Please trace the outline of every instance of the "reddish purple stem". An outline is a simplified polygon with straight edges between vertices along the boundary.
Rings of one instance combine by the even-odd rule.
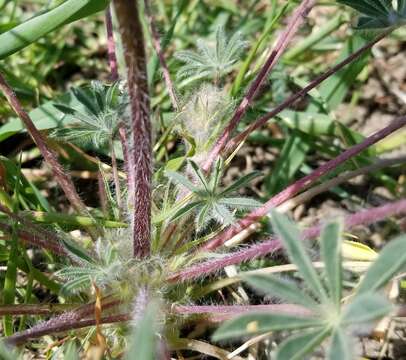
[[[79,196],[70,177],[67,172],[58,161],[57,154],[48,146],[46,137],[38,131],[33,122],[28,114],[23,108],[15,93],[7,83],[4,77],[0,73],[0,90],[3,92],[11,107],[22,121],[33,140],[36,144],[46,162],[50,167],[55,178],[73,207],[77,210],[78,213],[87,213],[86,207]]]
[[[226,145],[232,133],[236,128],[250,105],[266,79],[268,74],[276,64],[300,26],[301,25],[314,4],[315,0],[303,0],[292,16],[285,30],[280,36],[275,47],[271,52],[267,60],[254,80],[251,84],[248,90],[229,123],[211,151],[203,165],[203,170],[208,171],[213,163]]]
[[[187,315],[198,314],[205,314],[236,315],[248,312],[282,312],[290,314],[299,315],[309,315],[312,313],[310,311],[298,305],[288,304],[269,304],[265,305],[224,305],[226,306],[218,305],[210,305],[204,306],[192,305],[188,306],[182,305],[177,305],[172,308],[172,312],[179,314]]]
[[[269,254],[281,249],[282,245],[281,240],[272,238],[271,239],[251,246],[245,249],[226,255],[222,258],[205,262],[171,275],[168,279],[169,282],[180,282],[187,281],[201,277],[220,270],[227,266],[237,264],[262,256]],[[362,211],[358,213],[350,215],[345,218],[345,228],[349,229],[359,225],[364,225],[379,221],[393,215],[402,214],[406,214],[406,199],[393,203],[387,204],[383,206]],[[314,238],[320,234],[321,226],[320,224],[303,231],[302,236],[303,239]]]
[[[128,191],[133,241],[133,251],[134,257],[143,258],[150,254],[151,199],[152,153],[151,136],[150,107],[146,67],[146,59],[142,26],[139,17],[137,2],[130,0],[114,0],[124,52],[125,61],[127,66],[127,81],[130,98],[131,116],[130,134],[132,139],[129,141],[128,158],[129,180],[130,182]]]
[[[150,25],[152,38],[152,42],[154,49],[157,54],[161,67],[162,72],[167,88],[168,93],[172,103],[173,108],[177,111],[179,111],[179,106],[174,85],[170,75],[169,69],[166,62],[163,50],[161,44],[160,38],[151,9],[150,0],[144,0],[145,7],[145,11]]]
[[[406,125],[406,117],[402,117],[394,121],[389,125],[383,129],[368,137],[362,142],[350,148],[335,158],[329,161],[315,170],[313,172],[292,184],[266,202],[263,206],[253,211],[235,224],[230,226],[206,244],[199,250],[214,250],[223,244],[237,234],[267,214],[270,210],[286,201],[315,182],[321,177],[351,158],[355,156],[372,145]]]
[[[110,6],[107,6],[105,14],[106,27],[107,37],[107,44],[108,58],[110,70],[110,77],[111,81],[117,81],[119,77],[118,72],[118,68],[116,55],[115,50],[115,44],[113,28],[111,13]]]
[[[362,47],[353,53],[345,59],[324,73],[317,77],[308,85],[296,93],[292,95],[287,99],[276,107],[274,109],[258,119],[250,125],[241,133],[229,141],[221,150],[225,149],[226,153],[230,152],[243,141],[247,138],[247,136],[257,129],[261,127],[269,120],[274,117],[285,109],[294,104],[298,100],[303,97],[325,80],[340,70],[347,65],[351,63],[371,48],[378,42],[388,35],[393,30],[387,30],[375,39]]]

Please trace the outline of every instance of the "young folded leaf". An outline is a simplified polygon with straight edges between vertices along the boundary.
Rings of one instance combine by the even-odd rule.
[[[361,13],[357,26],[358,29],[374,29],[395,28],[406,24],[406,6],[404,0],[398,0],[394,1],[390,0],[338,0],[338,2],[346,5]]]

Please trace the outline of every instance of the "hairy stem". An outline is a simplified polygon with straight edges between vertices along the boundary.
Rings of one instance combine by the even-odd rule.
[[[150,187],[152,167],[151,129],[150,118],[150,105],[146,72],[146,59],[142,26],[140,22],[137,2],[130,0],[114,0],[115,7],[124,51],[124,56],[127,67],[127,81],[130,98],[131,114],[131,120],[130,131],[131,137],[128,162],[128,166],[134,173],[134,177],[129,185],[129,197],[133,242],[133,253],[135,257],[142,258],[149,255],[150,251],[151,189]]]
[[[23,108],[12,88],[8,85],[2,74],[0,74],[0,89],[5,96],[11,107],[22,121],[31,137],[38,147],[43,157],[51,169],[56,180],[61,187],[70,203],[78,212],[87,213],[86,207],[79,196],[69,175],[59,162],[55,153],[47,144],[47,140],[43,134],[38,131],[28,114]]]
[[[110,70],[110,77],[111,81],[117,81],[119,77],[118,72],[118,68],[116,55],[115,50],[115,44],[113,28],[111,13],[110,6],[106,7],[105,16],[106,27],[107,39],[107,46],[108,58]]]
[[[389,34],[393,30],[388,30],[350,55],[345,59],[322,74],[317,77],[308,85],[296,93],[292,95],[272,110],[258,119],[250,125],[241,133],[232,139],[221,148],[220,151],[224,149],[226,153],[231,152],[254,131],[265,124],[269,120],[277,115],[303,97],[325,80],[336,73],[347,65],[351,63],[373,47],[377,43]]]
[[[235,224],[230,226],[206,244],[202,246],[201,250],[214,250],[265,215],[273,208],[281,204],[294,196],[299,192],[308,187],[315,182],[322,176],[334,169],[346,161],[357,155],[364,150],[406,125],[406,117],[402,117],[394,121],[386,127],[372,135],[368,137],[362,142],[348,149],[338,156],[318,168],[308,175],[297,181],[274,196],[261,207],[253,211]]]
[[[77,308],[81,304],[12,304],[8,305],[0,305],[0,316],[9,315],[48,315],[63,312]]]
[[[145,10],[150,27],[151,28],[152,42],[154,49],[158,57],[161,67],[162,72],[171,102],[173,107],[175,111],[179,111],[179,105],[174,85],[170,75],[169,69],[166,62],[163,50],[161,44],[159,33],[155,24],[154,17],[151,10],[150,0],[144,0]]]
[[[118,171],[116,154],[115,152],[113,139],[111,139],[110,142],[111,159],[112,163],[113,177],[115,189],[117,204],[119,210],[119,214],[121,214],[122,206],[121,195],[121,191],[119,178]]]
[[[315,0],[303,0],[292,16],[285,30],[280,36],[274,48],[270,53],[267,60],[253,81],[230,121],[213,148],[203,165],[203,170],[208,171],[213,163],[226,145],[232,133],[236,128],[264,82],[266,80],[269,73],[276,64],[288,45],[314,4]]]
[[[348,172],[324,182],[319,185],[312,188],[284,202],[276,208],[277,210],[284,213],[294,208],[295,207],[308,201],[317,195],[321,193],[329,190],[357,176],[362,175],[374,173],[382,168],[406,163],[406,156],[402,157],[376,160],[376,162],[371,165],[360,168],[353,171]]]
[[[72,320],[68,318],[63,323],[59,323],[54,325],[50,324],[42,329],[38,329],[30,332],[31,329],[25,331],[11,336],[5,339],[8,345],[17,345],[22,344],[31,339],[32,339],[47,335],[86,327],[93,326],[97,323],[95,319],[76,319]],[[104,317],[100,319],[100,324],[105,324],[123,322],[131,320],[130,314],[120,314],[118,315],[113,315]]]
[[[282,241],[271,237],[271,239],[251,246],[245,249],[226,255],[222,258],[205,262],[171,275],[166,279],[170,282],[180,282],[192,280],[212,273],[220,270],[227,266],[237,264],[262,256],[272,253],[282,248]],[[360,225],[365,225],[379,221],[393,215],[406,214],[406,199],[396,202],[362,211],[345,217],[345,228],[348,229]],[[321,229],[321,225],[317,225],[303,231],[302,236],[303,239],[314,238],[320,234]]]

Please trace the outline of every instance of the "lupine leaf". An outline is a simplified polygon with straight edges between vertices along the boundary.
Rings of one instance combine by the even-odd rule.
[[[357,290],[358,295],[367,292],[377,291],[387,284],[388,281],[406,266],[406,236],[402,236],[390,241],[382,250],[378,258],[369,268],[361,282]]]
[[[336,306],[340,306],[342,283],[342,267],[341,244],[341,240],[340,238],[342,230],[342,225],[338,222],[333,222],[326,225],[323,229],[321,235],[321,256],[325,265],[324,270],[326,275],[327,285],[329,289],[330,296]]]
[[[389,313],[393,308],[390,302],[381,295],[376,293],[371,293],[367,292],[360,295],[355,295],[355,298],[345,307],[342,319],[343,324],[356,324],[373,321],[383,317]]]
[[[130,341],[129,349],[124,359],[127,360],[155,360],[157,338],[156,334],[158,306],[155,302],[151,302],[148,306],[144,314],[139,323],[135,324],[135,328],[130,337],[131,343]]]
[[[184,186],[189,190],[193,192],[197,192],[199,189],[188,179],[184,176],[176,172],[170,170],[166,170],[166,175],[172,180],[179,184]]]
[[[328,352],[327,357],[328,360],[352,360],[353,358],[351,350],[351,344],[347,336],[341,328],[336,328],[333,333],[332,338]]]
[[[248,208],[246,209],[259,207],[263,204],[258,201],[250,198],[236,197],[229,197],[227,198],[223,198],[218,202],[221,204],[234,207],[237,208]]]
[[[281,239],[291,261],[296,265],[306,284],[313,292],[316,296],[320,297],[321,300],[326,299],[326,294],[322,284],[303,245],[299,231],[296,227],[287,217],[280,214],[276,211],[272,209],[271,214],[271,220],[274,230]]]
[[[236,191],[244,186],[250,182],[254,179],[262,174],[262,173],[258,171],[255,171],[241,177],[233,183],[230,185],[219,194],[220,196],[224,196]]]
[[[305,356],[315,349],[329,334],[329,330],[325,328],[318,328],[306,331],[302,333],[297,334],[290,337],[281,344],[278,349],[276,357],[277,360],[301,360],[305,358]]]
[[[314,309],[318,304],[310,297],[306,294],[294,283],[283,279],[279,279],[275,277],[266,276],[262,275],[252,275],[243,278],[247,283],[256,289],[270,296],[279,298],[292,303],[302,305],[311,309]]]
[[[253,313],[240,316],[228,321],[215,332],[213,336],[213,340],[216,341],[237,337],[253,335],[270,331],[293,330],[302,329],[312,327],[322,327],[326,324],[321,320],[316,318],[295,316],[295,315],[263,313]]]

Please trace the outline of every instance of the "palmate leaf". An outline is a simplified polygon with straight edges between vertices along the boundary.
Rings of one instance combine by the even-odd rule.
[[[182,217],[187,215],[194,210],[199,207],[202,206],[202,202],[200,201],[195,201],[197,202],[193,202],[186,205],[179,210],[171,217],[171,221],[174,221]]]
[[[298,268],[299,273],[301,274],[306,284],[312,291],[322,301],[327,299],[327,295],[318,275],[313,266],[311,260],[306,252],[302,241],[300,241],[301,237],[299,231],[293,223],[286,217],[280,214],[276,210],[271,210],[271,220],[274,230],[281,239],[290,259]]]
[[[337,0],[341,3],[351,7],[361,13],[358,23],[357,28],[362,29],[377,29],[395,27],[400,26],[406,23],[406,8],[404,0],[397,0],[395,7],[392,0]]]
[[[135,324],[135,328],[130,336],[130,342],[129,349],[124,358],[126,360],[156,360],[157,338],[156,332],[157,328],[157,314],[159,310],[158,304],[155,302],[151,302],[148,306],[144,314],[139,323]]]
[[[406,236],[402,236],[390,241],[382,250],[378,258],[369,268],[357,290],[357,294],[361,294],[379,290],[384,286],[399,272],[406,266]]]
[[[54,104],[54,107],[75,120],[70,128],[60,128],[53,131],[50,135],[58,139],[75,143],[79,145],[87,146],[91,145],[102,148],[112,143],[117,135],[119,122],[127,105],[126,95],[120,93],[117,82],[110,86],[106,86],[97,81],[93,81],[90,87],[86,88],[74,88],[71,90],[74,97],[80,105],[80,110],[63,104]]]
[[[279,279],[275,277],[266,276],[262,275],[252,275],[243,278],[244,282],[245,281],[254,288],[260,291],[273,297],[276,297],[295,304],[302,305],[310,309],[314,310],[319,304],[306,294],[294,283],[283,279]]]
[[[191,176],[194,180],[193,182],[184,175],[174,171],[166,170],[166,176],[176,183],[185,187],[192,192],[194,196],[189,203],[180,208],[176,205],[168,212],[173,216],[169,216],[172,222],[184,216],[190,215],[192,211],[196,213],[195,222],[197,231],[201,230],[213,219],[225,225],[233,223],[235,219],[232,211],[236,209],[249,209],[261,206],[261,203],[253,199],[240,197],[227,197],[226,194],[229,194],[247,183],[259,174],[258,172],[246,175],[230,186],[225,190],[218,189],[220,185],[221,177],[223,171],[224,163],[222,159],[218,159],[215,164],[215,167],[210,178],[206,176],[196,163],[192,160],[188,161],[190,165]]]
[[[182,185],[192,192],[198,192],[199,190],[191,181],[181,174],[180,173],[169,170],[166,170],[166,175],[172,180],[176,183]]]
[[[213,205],[213,215],[221,222],[225,225],[229,225],[233,223],[235,219],[233,215],[228,209],[226,206],[219,204],[221,203],[216,203],[214,204]]]
[[[328,360],[352,360],[353,358],[352,349],[350,341],[347,336],[344,332],[344,330],[340,328],[335,329],[333,333],[330,345],[328,350],[327,357]]]
[[[344,311],[342,319],[342,325],[357,324],[364,323],[374,321],[383,317],[389,313],[393,308],[392,304],[385,298],[381,295],[376,293],[370,292],[372,293],[367,292],[360,295],[356,295],[354,299],[347,305]]]
[[[325,265],[324,270],[327,280],[327,284],[330,295],[335,305],[339,307],[341,298],[342,282],[342,271],[341,240],[342,225],[338,222],[334,222],[326,225],[323,229],[321,235],[321,255],[324,265]]]
[[[193,160],[189,160],[189,162],[191,166],[196,177],[197,178],[200,180],[201,186],[202,184],[204,188],[208,193],[212,190],[209,187],[208,181],[207,181],[205,176],[199,167]]]
[[[223,325],[214,333],[213,338],[214,341],[229,339],[234,337],[238,337],[250,335],[254,335],[270,331],[292,330],[316,327],[322,328],[327,324],[321,319],[309,317],[302,317],[295,315],[268,313],[252,313],[240,316],[227,322]]]
[[[245,209],[256,208],[262,205],[263,204],[254,199],[249,198],[237,197],[226,197],[228,198],[223,198],[219,200],[219,204],[220,204],[237,208],[241,209]]]
[[[249,183],[254,179],[263,174],[259,171],[255,171],[241,177],[222,191],[219,195],[223,197],[232,193],[238,190],[243,187]]]
[[[214,45],[200,39],[197,42],[197,51],[186,50],[175,53],[176,58],[186,64],[178,70],[177,76],[180,80],[192,75],[196,79],[200,79],[210,77],[217,79],[230,72],[237,61],[246,45],[240,32],[235,32],[228,40],[223,27],[217,27],[215,35],[215,43]]]
[[[294,335],[290,337],[286,340],[279,346],[278,351],[276,357],[277,360],[300,360],[304,359],[306,355],[312,352],[329,334],[330,330],[325,327],[321,327],[323,328],[318,328]]]

